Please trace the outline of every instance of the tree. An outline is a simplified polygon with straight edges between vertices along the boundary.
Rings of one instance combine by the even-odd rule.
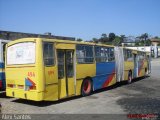
[[[125,37],[126,39],[125,35],[120,35],[121,41],[122,43],[124,40]]]
[[[113,33],[109,33],[109,41],[111,42],[115,39],[116,35]]]
[[[101,36],[101,39],[100,37],[99,42],[103,43],[107,43],[108,41],[108,39],[107,34],[103,33]]]
[[[151,44],[151,40],[149,39],[147,40],[146,41],[146,46],[150,46]]]
[[[120,45],[122,41],[121,37],[117,36],[116,36],[114,40],[112,42],[113,45],[118,46]]]
[[[145,47],[146,44],[146,40],[147,40],[149,36],[148,37],[148,33],[145,33],[140,36],[141,42],[142,40]]]
[[[159,37],[157,36],[154,37],[155,39],[159,39]]]
[[[139,41],[135,41],[135,46],[139,46]]]
[[[92,40],[94,43],[98,43],[99,40],[96,38],[92,38]]]
[[[78,42],[84,41],[80,38],[76,38],[78,39],[75,41],[80,41]]]
[[[103,33],[102,33],[101,37],[103,38],[107,38],[107,34]]]

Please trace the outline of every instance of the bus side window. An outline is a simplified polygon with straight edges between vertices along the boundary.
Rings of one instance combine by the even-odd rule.
[[[133,59],[133,55],[131,50],[128,50],[124,49],[124,60],[127,61],[132,61]]]
[[[106,47],[95,46],[95,52],[96,62],[108,62],[108,48]]]
[[[85,51],[84,46],[80,45],[77,45],[76,50],[77,48],[76,53],[78,63],[85,63]]]
[[[93,46],[87,45],[77,45],[76,48],[76,54],[78,63],[87,63],[85,64],[89,63],[93,63],[94,60],[93,55]]]
[[[133,59],[133,55],[131,50],[127,50],[127,59],[128,61],[132,61]]]
[[[114,61],[115,60],[114,49],[115,48],[109,48],[109,57],[108,61]]]
[[[44,64],[47,66],[54,65],[54,50],[53,43],[49,43],[45,42],[43,44],[43,50]]]
[[[85,46],[86,55],[85,58],[85,63],[93,63],[94,58],[93,57],[93,46]]]

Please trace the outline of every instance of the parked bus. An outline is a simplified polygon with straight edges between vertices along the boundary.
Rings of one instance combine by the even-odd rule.
[[[150,57],[151,57],[149,52],[147,52],[136,50],[131,49],[127,48],[119,47],[115,47],[116,64],[117,65],[116,68],[117,69],[116,72],[117,81],[119,82],[124,80],[128,80],[128,83],[131,83],[132,79],[140,77],[142,77],[149,74],[151,71],[151,61]]]
[[[6,59],[6,90],[6,95],[12,97],[20,98],[37,101],[53,101],[73,96],[80,95],[86,96],[91,94],[91,92],[96,90],[110,86],[115,84],[120,81],[127,80],[131,82],[132,79],[146,75],[149,68],[147,65],[150,62],[146,60],[146,57],[142,59],[141,55],[145,55],[145,52],[137,51],[124,48],[100,44],[81,42],[62,40],[39,38],[26,38],[12,41],[7,44]],[[141,59],[144,62],[141,65]]]
[[[5,80],[5,76],[4,63],[4,57],[5,59],[4,55],[5,56],[4,52],[5,54],[5,46],[7,42],[8,44],[9,40],[6,40],[0,39],[0,90],[5,90],[5,84],[6,86]]]

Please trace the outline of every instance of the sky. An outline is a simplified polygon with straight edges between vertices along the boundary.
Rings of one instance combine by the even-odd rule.
[[[136,36],[146,33],[153,36],[160,36],[160,0],[0,0],[0,30],[19,32],[32,33],[43,34],[47,32],[51,32],[53,36],[54,35],[81,38],[84,40],[90,40],[93,38],[100,38],[102,33],[106,33],[108,35],[111,31],[117,35],[121,35],[123,34],[127,36],[131,35]]]

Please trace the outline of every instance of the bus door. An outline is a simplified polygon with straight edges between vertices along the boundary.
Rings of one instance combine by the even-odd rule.
[[[134,73],[133,77],[135,78],[138,77],[138,61],[137,54],[133,54],[134,58]]]
[[[59,91],[59,100],[60,98],[64,98],[66,97],[75,95],[75,80],[74,65],[75,67],[74,63],[75,59],[74,54],[74,50],[66,49],[68,50],[64,49],[57,49],[57,54],[58,70],[58,75]]]

